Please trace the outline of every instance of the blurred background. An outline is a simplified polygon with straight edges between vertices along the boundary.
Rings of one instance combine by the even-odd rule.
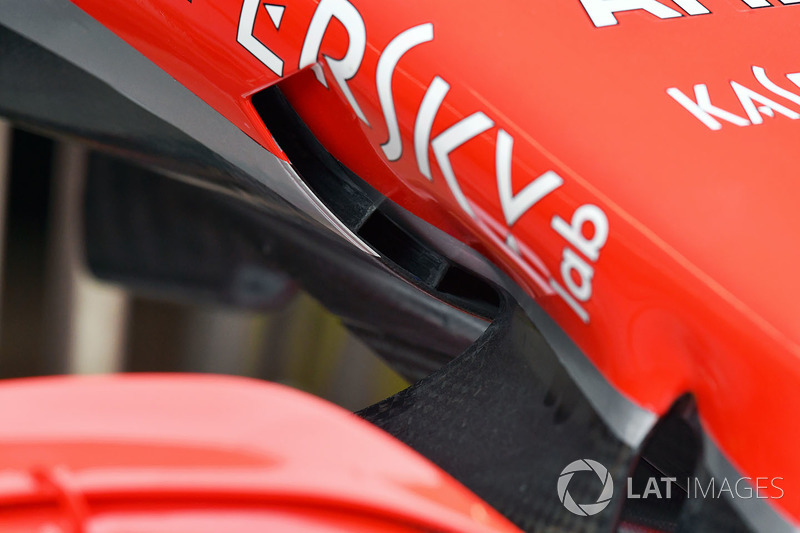
[[[209,372],[247,376],[280,382],[315,394],[355,411],[403,389],[407,384],[343,326],[338,319],[286,278],[277,277],[269,282],[274,294],[270,308],[256,312],[194,302],[177,297],[132,290],[97,280],[86,269],[81,235],[83,191],[92,151],[77,142],[51,139],[0,121],[0,264],[2,279],[0,298],[0,378],[13,378],[61,373],[158,372]]]

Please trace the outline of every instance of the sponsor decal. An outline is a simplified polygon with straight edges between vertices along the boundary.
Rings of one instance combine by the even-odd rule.
[[[428,85],[416,115],[413,131],[413,152],[419,173],[430,181],[434,180],[431,168],[431,153],[449,190],[460,209],[471,218],[478,220],[472,201],[462,190],[458,169],[453,166],[450,156],[471,140],[488,132],[495,132],[495,169],[497,193],[505,224],[500,230],[501,245],[522,262],[530,262],[540,271],[547,271],[547,279],[536,279],[547,293],[557,295],[587,325],[591,320],[585,305],[592,298],[595,267],[609,234],[608,218],[600,207],[592,204],[579,205],[572,213],[551,214],[551,229],[563,239],[560,268],[552,275],[530,251],[515,240],[512,227],[545,198],[564,185],[565,181],[555,170],[548,170],[533,179],[515,194],[512,190],[511,174],[514,138],[484,111],[477,111],[452,124],[436,136],[432,136],[433,124],[448,96],[451,86],[443,75],[436,75]],[[366,125],[371,126],[348,84],[359,72],[366,50],[366,24],[358,9],[347,0],[321,0],[314,11],[304,37],[298,63],[299,68],[311,67],[319,83],[328,89],[330,76],[357,117]],[[405,150],[397,118],[392,82],[396,70],[408,52],[435,40],[435,26],[429,22],[400,31],[380,53],[375,78],[375,88],[389,137],[379,146],[389,163],[399,160]],[[261,0],[244,0],[236,40],[276,75],[283,76],[284,60],[252,34]],[[347,51],[336,60],[321,53],[327,30],[335,22],[343,27],[348,37]],[[263,4],[276,29],[280,28],[285,8],[274,4]],[[498,228],[490,228],[495,235]]]
[[[703,480],[693,477],[682,479],[666,477],[651,477],[635,482],[632,477],[626,477],[626,494],[617,496],[632,499],[737,499],[782,499],[785,494],[782,485],[783,477],[766,477],[714,478]],[[557,496],[564,507],[572,513],[581,516],[592,516],[600,513],[608,506],[614,495],[614,485],[612,477],[605,466],[598,462],[590,459],[579,459],[566,466],[559,475],[556,485]],[[598,496],[595,502],[576,502],[569,491],[569,485],[575,475],[583,472],[592,473],[598,490]]]
[[[676,87],[668,88],[666,93],[705,126],[714,131],[721,130],[723,125],[743,127],[765,123],[765,117],[772,119],[781,116],[791,120],[800,119],[800,95],[780,85],[767,76],[764,67],[752,66],[753,80],[748,80],[747,85],[732,80],[728,84],[741,105],[741,109],[724,109],[712,103],[707,84],[696,84],[688,95]],[[786,74],[784,78],[794,85],[794,90],[800,86],[800,72]],[[779,99],[794,103],[794,109],[778,102]],[[782,78],[777,81],[788,86]]]
[[[641,11],[660,19],[671,19],[709,14],[712,12],[699,0],[579,0],[595,28],[618,25],[617,13],[633,11]],[[745,8],[753,9],[768,8],[779,6],[796,4],[798,0],[776,0],[774,5],[766,0],[739,0]]]

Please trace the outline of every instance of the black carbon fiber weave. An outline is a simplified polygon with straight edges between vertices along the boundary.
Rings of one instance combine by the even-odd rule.
[[[435,373],[402,392],[362,411],[360,415],[414,448],[462,482],[524,530],[545,532],[610,531],[614,529],[624,498],[625,480],[636,457],[635,452],[612,434],[571,379],[541,335],[515,303],[506,300],[504,310],[478,341],[460,356]],[[566,510],[557,493],[557,482],[562,469],[574,460],[594,459],[607,467],[614,481],[614,496],[607,508],[593,516],[578,516]],[[604,486],[592,472],[582,472],[574,476],[567,488],[578,504],[594,503]]]

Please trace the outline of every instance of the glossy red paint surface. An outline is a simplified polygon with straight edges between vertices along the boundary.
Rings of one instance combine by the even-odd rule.
[[[691,17],[664,0],[681,17],[662,19],[643,11],[615,14],[619,25],[595,28],[578,0],[559,2],[425,2],[415,0],[399,3],[352,2],[365,27],[366,50],[347,86],[367,122],[360,120],[325,62],[326,89],[306,70],[283,82],[286,93],[320,140],[344,163],[400,204],[482,251],[520,283],[561,326],[614,385],[639,404],[663,413],[677,396],[688,391],[697,397],[703,423],[734,464],[750,477],[782,477],[786,496],[773,502],[800,521],[800,464],[794,443],[799,435],[790,421],[800,409],[800,326],[796,310],[800,284],[794,272],[800,258],[800,212],[797,208],[796,160],[800,105],[785,93],[800,95],[800,89],[785,76],[800,70],[800,63],[792,52],[800,5],[752,9],[740,0],[702,0],[711,13]],[[268,147],[276,150],[256,123],[247,95],[280,79],[235,41],[243,0],[186,3],[151,0],[134,3],[74,0],[83,8]],[[471,214],[459,203],[428,143],[432,181],[423,176],[413,149],[418,109],[435,75],[451,86],[432,124],[431,139],[472,113],[482,112],[492,127],[452,151],[447,158]],[[284,78],[299,70],[301,51],[318,3],[310,0],[289,2],[278,29],[260,7],[251,33],[285,61]],[[390,162],[380,147],[389,136],[376,81],[377,64],[392,40],[407,29],[432,22],[434,39],[409,49],[392,72],[391,84],[403,149],[402,158]],[[504,215],[498,186],[497,147],[501,129],[513,137],[512,189],[515,194],[548,170],[557,173],[564,183],[510,224]],[[554,216],[569,221],[584,204],[598,206],[608,223],[608,237],[596,257],[589,257],[553,229]],[[673,87],[697,102],[694,84],[706,84],[713,105],[739,117],[740,126],[719,118],[720,130],[712,130],[666,92]],[[592,287],[580,317],[550,283],[581,285],[575,269],[562,273],[564,258],[587,267]],[[336,19],[322,38],[319,57],[343,58],[354,39]],[[762,101],[736,95],[732,81],[760,95]],[[757,80],[753,67],[763,67],[778,91]],[[763,96],[790,113],[764,106]],[[583,238],[590,239],[597,228],[587,224]]]
[[[354,532],[454,531],[512,532],[518,530],[452,478],[391,437],[348,412],[309,395],[282,386],[238,378],[179,375],[143,375],[93,378],[52,378],[9,381],[0,386],[0,404],[13,407],[0,410],[0,528],[4,531],[171,532],[270,531]]]

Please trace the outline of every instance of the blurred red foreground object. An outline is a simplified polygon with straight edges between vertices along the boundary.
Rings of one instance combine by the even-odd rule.
[[[311,531],[315,532],[488,531],[517,531],[512,525],[460,484],[412,450],[348,412],[309,395],[282,386],[240,378],[184,375],[130,375],[102,377],[61,377],[7,381],[0,386],[0,530],[20,532],[167,533]]]

